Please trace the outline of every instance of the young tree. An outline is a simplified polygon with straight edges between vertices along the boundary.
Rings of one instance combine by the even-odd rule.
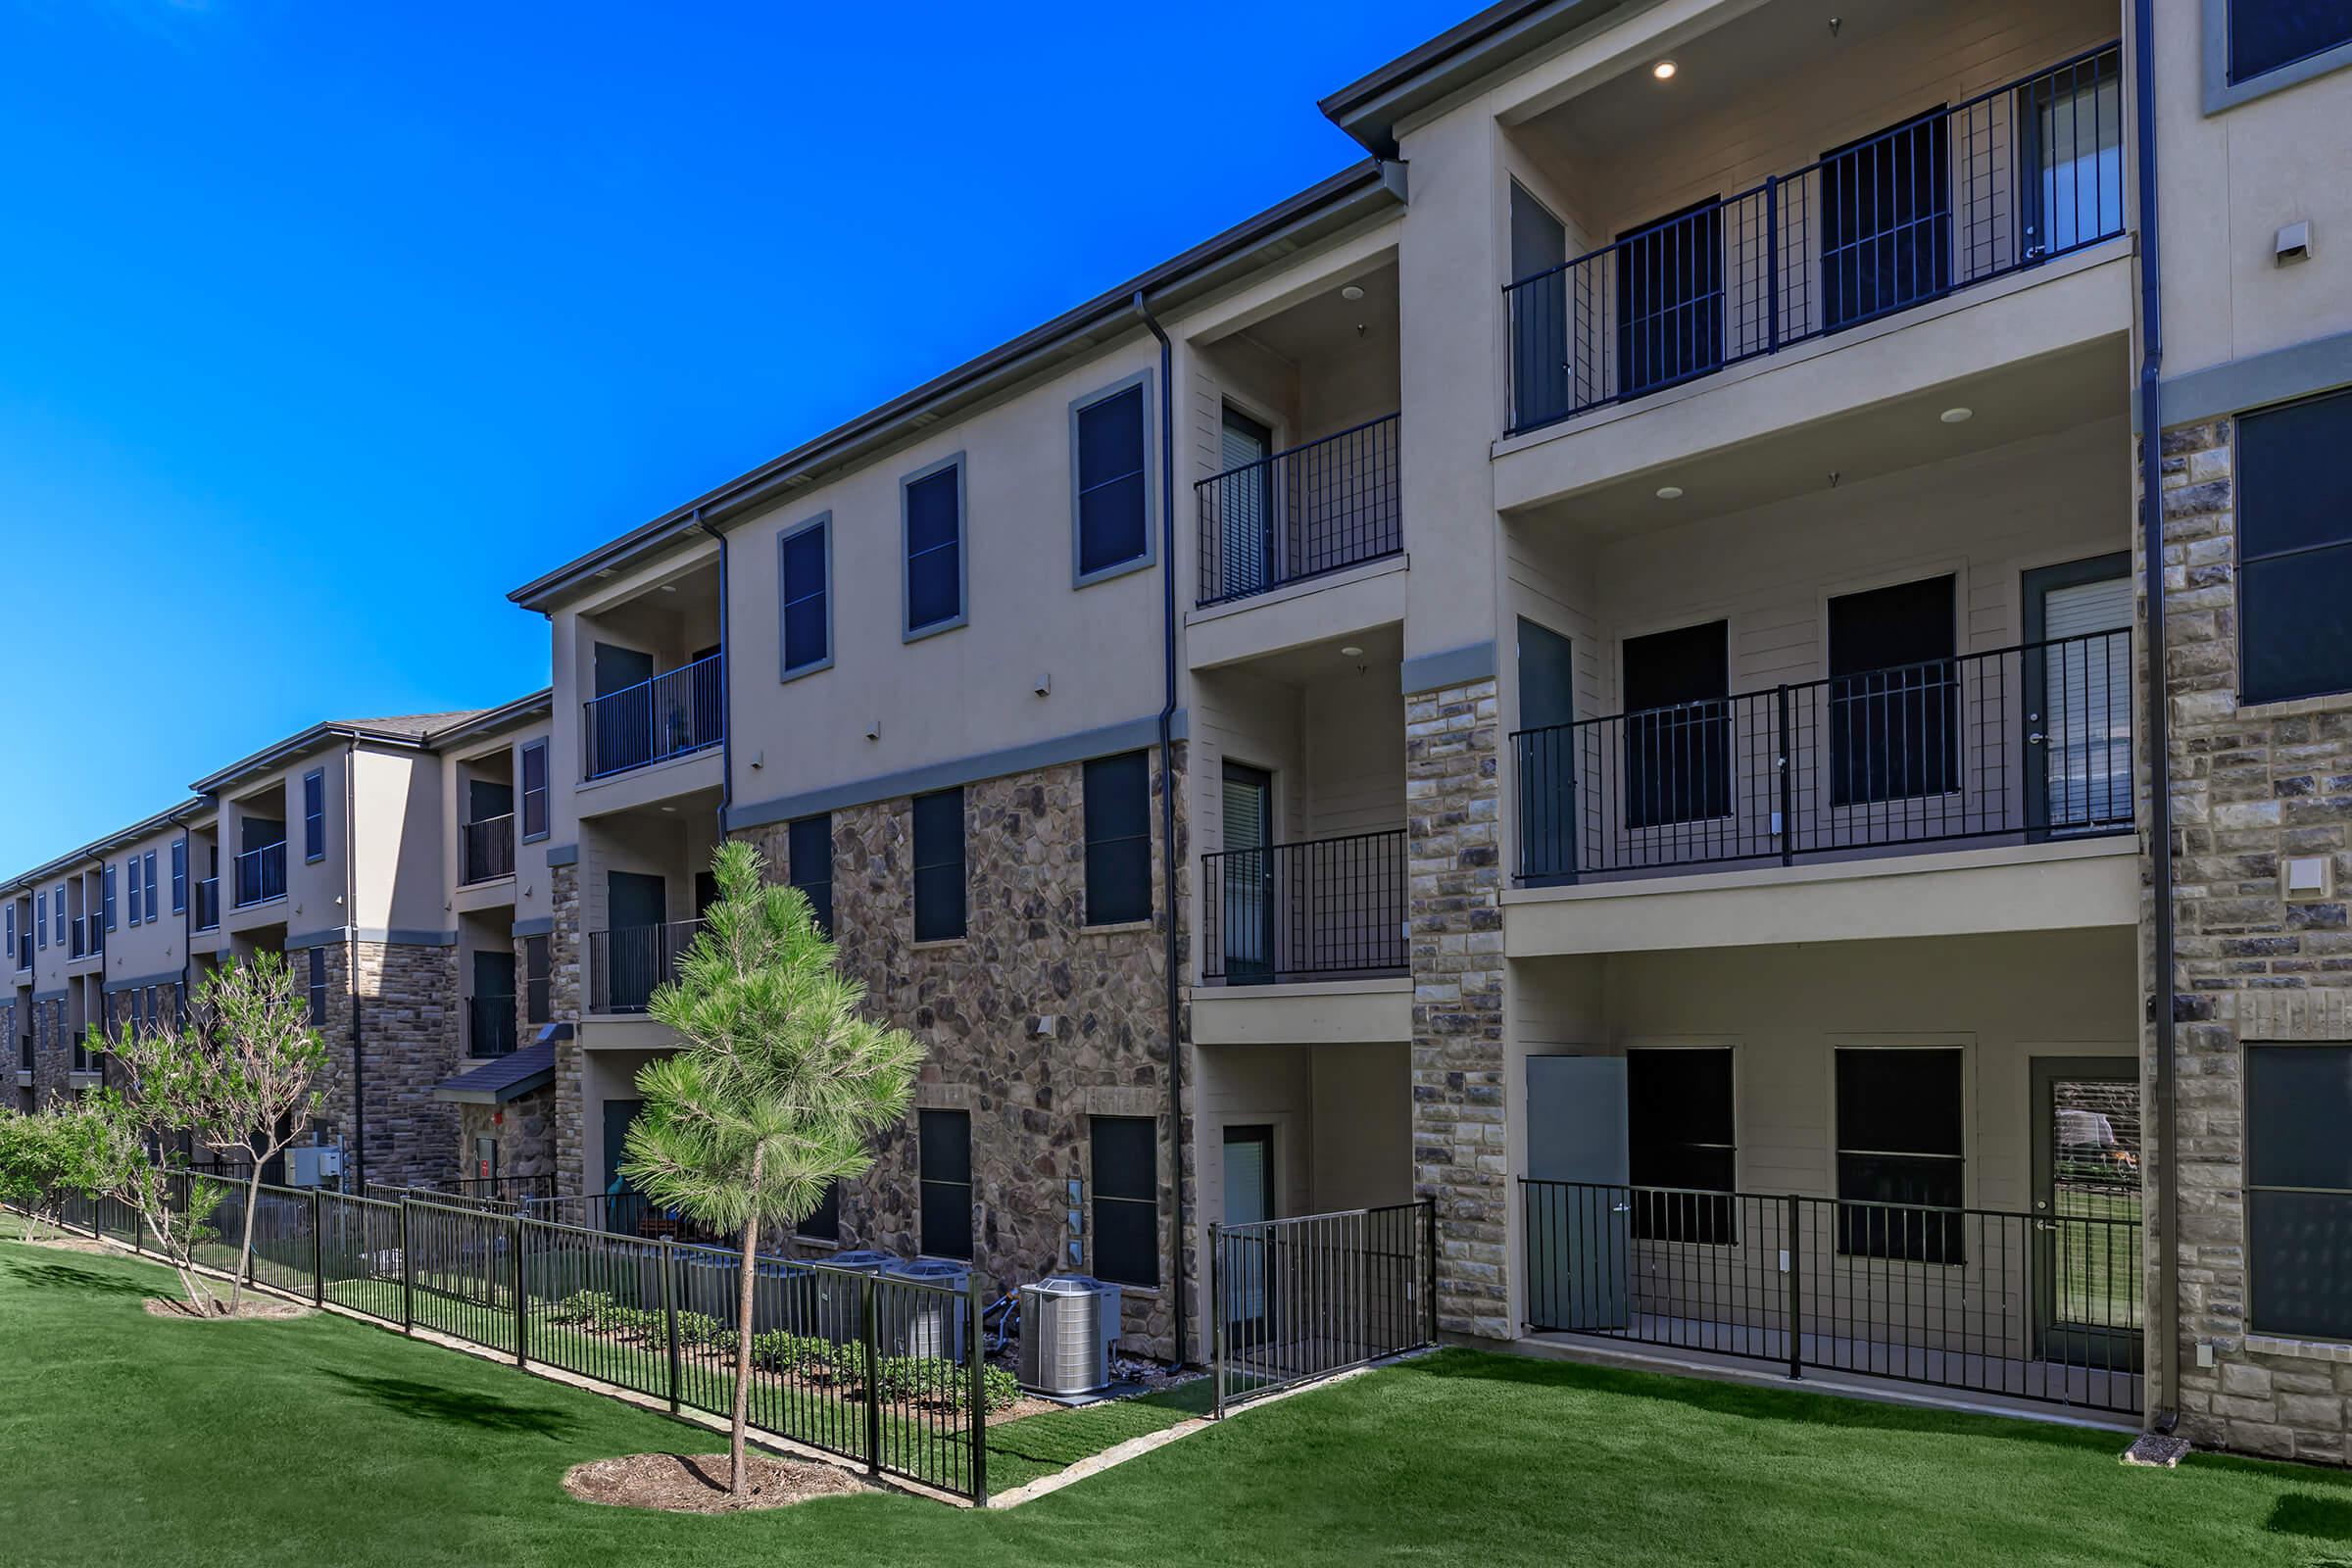
[[[265,953],[215,970],[200,986],[186,1025],[143,1033],[127,1027],[110,1034],[105,1047],[127,1066],[149,1124],[162,1132],[182,1133],[219,1155],[236,1154],[248,1161],[238,1262],[226,1311],[237,1313],[248,1268],[263,1166],[284,1151],[320,1102],[315,1082],[327,1057],[325,1044],[311,1022],[304,993],[281,956]]]
[[[192,1175],[174,1150],[177,1130],[159,1118],[177,1113],[168,1102],[129,1098],[110,1086],[95,1093],[80,1112],[78,1180],[93,1197],[113,1197],[136,1212],[156,1251],[175,1269],[192,1311],[212,1316],[221,1305],[194,1266],[193,1248],[211,1234],[210,1221],[223,1197],[221,1188]]]
[[[75,1155],[74,1140],[63,1114],[24,1114],[9,1110],[0,1112],[0,1201],[19,1208],[26,1217],[25,1240],[37,1240],[42,1220],[58,1229],[57,1205],[62,1195],[74,1186]]]
[[[836,953],[799,889],[765,884],[761,858],[746,843],[729,842],[712,861],[719,896],[679,963],[677,978],[655,992],[648,1010],[687,1042],[686,1050],[643,1068],[636,1083],[645,1104],[627,1133],[622,1173],[655,1201],[677,1208],[716,1230],[741,1232],[729,1489],[738,1496],[747,1493],[746,1447],[757,1252],[762,1230],[786,1232],[814,1212],[831,1183],[859,1175],[871,1165],[870,1137],[905,1115],[922,1050],[908,1033],[858,1016],[865,987],[836,969]]]

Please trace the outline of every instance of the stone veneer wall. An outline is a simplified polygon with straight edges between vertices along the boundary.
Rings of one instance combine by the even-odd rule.
[[[551,935],[551,1018],[576,1023],[583,1013],[581,905],[577,865],[558,865],[550,868],[551,914],[555,923]],[[581,1046],[576,1037],[557,1043],[551,1117],[553,1157],[559,1195],[579,1195],[585,1191],[585,1157]],[[517,947],[518,975],[525,969]]]
[[[2173,992],[2179,1125],[2180,1289],[2179,1403],[2183,1434],[2202,1444],[2335,1463],[2352,1462],[2352,1347],[2268,1339],[2249,1329],[2245,1250],[2243,1041],[2352,1040],[2352,928],[2343,895],[2352,891],[2352,699],[2332,698],[2243,709],[2238,705],[2232,421],[2222,420],[2164,431],[2162,457],[2171,793],[2174,816],[2177,961]],[[2290,855],[2333,858],[2337,897],[2289,905],[2280,894],[2280,858]],[[2199,1344],[2212,1345],[2217,1365],[2196,1365]],[[2162,1131],[2150,1114],[2150,1149]]]
[[[40,1109],[71,1103],[72,1042],[70,1030],[66,1027],[67,1004],[63,999],[32,1002],[34,1045],[34,1104]]]
[[[1168,1121],[1164,917],[1102,929],[1084,926],[1083,766],[1069,763],[966,786],[967,937],[918,945],[912,938],[911,801],[905,797],[833,812],[833,906],[844,966],[869,986],[869,1006],[912,1031],[928,1050],[914,1100],[918,1108],[968,1110],[972,1127],[974,1264],[994,1291],[1067,1267],[1069,1182],[1089,1183],[1089,1115],[1153,1116],[1159,1120],[1159,1290],[1125,1294],[1126,1345],[1156,1356],[1174,1353],[1170,1237],[1182,1144]],[[841,1243],[915,1253],[920,1232],[914,1117],[880,1140],[875,1167],[841,1195]],[[1152,752],[1153,908],[1163,910],[1158,790],[1167,787]],[[779,881],[789,873],[785,826],[749,832]],[[1182,748],[1178,748],[1177,863],[1188,864]],[[1188,1326],[1189,1354],[1201,1344],[1197,1323]]]
[[[1411,1066],[1412,1139],[1416,1197],[1435,1201],[1438,1227],[1438,1320],[1441,1331],[1505,1340],[1516,1337],[1509,1309],[1509,1181],[1507,1146],[1499,818],[1500,793],[1496,681],[1489,680],[1407,695],[1405,706],[1410,953],[1413,980]]]
[[[555,1097],[552,1087],[521,1096],[499,1106],[466,1103],[454,1107],[458,1113],[458,1150],[454,1167],[455,1174],[468,1179],[477,1176],[473,1154],[476,1138],[488,1136],[497,1142],[497,1173],[501,1178],[551,1176],[557,1169],[555,1130]]]
[[[456,1107],[434,1099],[431,1090],[456,1070],[463,1033],[453,948],[372,942],[325,943],[325,1023],[321,1030],[328,1052],[319,1118],[350,1154],[358,1152],[353,1117],[351,975],[356,960],[364,1046],[365,1150],[364,1181],[391,1185],[441,1181],[456,1173],[450,1163],[457,1137]],[[288,956],[307,989],[307,951]]]

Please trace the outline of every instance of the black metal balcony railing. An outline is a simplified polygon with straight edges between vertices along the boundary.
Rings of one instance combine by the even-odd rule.
[[[1557,882],[1670,867],[1816,856],[1999,836],[2085,835],[2130,830],[2133,820],[2131,632],[2120,629],[1701,702],[1513,733],[1520,880]]]
[[[195,930],[208,930],[217,928],[220,921],[220,879],[216,876],[198,880],[194,885],[194,900],[193,922]]]
[[[514,822],[512,813],[463,824],[461,831],[461,881],[466,885],[511,875],[514,872]]]
[[[1938,108],[1751,189],[1702,203],[1506,287],[1511,368],[1510,432],[1519,433],[1881,318],[2122,234],[2125,225],[2120,49],[2111,44],[1951,108]]]
[[[1255,595],[1288,583],[1396,554],[1402,548],[1398,452],[1399,416],[1391,415],[1203,479],[1197,484],[1200,560],[1198,604],[1206,606]]]
[[[472,996],[466,1000],[467,1054],[476,1057],[504,1056],[517,1048],[516,998],[509,996]]]
[[[91,952],[85,932],[90,922],[84,917],[76,916],[70,919],[68,925],[69,947],[68,959],[79,959]]]
[[[234,904],[241,907],[284,897],[286,890],[286,843],[281,840],[239,854],[234,859]]]
[[[584,704],[584,776],[593,780],[718,745],[724,737],[725,708],[722,655],[714,655]]]
[[[1404,971],[1407,966],[1405,832],[1390,831],[1204,855],[1202,880],[1203,978],[1231,983],[1265,983],[1296,978]]]
[[[589,933],[589,1011],[596,1013],[644,1013],[655,990],[674,975],[678,959],[703,924],[697,919]]]

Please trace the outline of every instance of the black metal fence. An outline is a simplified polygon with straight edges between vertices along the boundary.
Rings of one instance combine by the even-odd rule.
[[[516,1048],[518,1029],[515,998],[512,995],[469,997],[465,1000],[467,1054],[475,1057],[491,1057],[509,1054]]]
[[[510,813],[462,824],[461,832],[461,883],[471,884],[511,875],[514,872],[514,818]]]
[[[593,1013],[640,1013],[647,1010],[653,992],[673,977],[680,957],[693,941],[703,922],[697,919],[589,933],[589,1011]]]
[[[1708,200],[1507,286],[1513,434],[1673,385],[1803,341],[1846,329],[2122,234],[2125,222],[2120,48],[2110,44],[1950,108],[1937,108],[1735,195]]]
[[[1209,1290],[1213,1306],[1211,1361],[1216,1412],[1288,1387],[1435,1343],[1435,1211],[1432,1202],[1420,1202],[1209,1228]]]
[[[1281,979],[1404,971],[1408,965],[1406,834],[1401,829],[1204,855],[1202,864],[1203,977],[1230,983],[1273,982]]]
[[[1396,554],[1402,549],[1398,447],[1399,416],[1391,415],[1230,469],[1197,483],[1200,558],[1198,602],[1202,607],[1248,597],[1292,582]]]
[[[217,928],[220,919],[219,878],[215,876],[198,880],[194,885],[194,906],[193,924],[195,930],[209,930]]]
[[[2058,836],[2127,831],[2133,825],[2132,632],[2121,629],[1514,733],[1519,879],[1536,883],[1709,863],[1819,856],[2008,835]]]
[[[584,776],[594,779],[718,745],[724,739],[725,702],[722,656],[714,654],[637,684],[584,703]]]
[[[254,1216],[253,1280],[322,1305],[335,1305],[410,1333],[422,1328],[514,1358],[518,1365],[539,1363],[666,1401],[671,1409],[729,1415],[741,1319],[738,1251],[542,1222],[507,1212],[410,1196],[395,1201],[320,1191],[265,1187]],[[986,1501],[987,1391],[978,1278],[958,1287],[763,1256],[757,1261],[750,1329],[754,1371],[749,1419],[760,1429],[959,1497]],[[243,1231],[242,1187],[223,1187],[195,1259],[213,1270],[233,1271]],[[76,1197],[66,1203],[66,1224],[145,1250],[153,1246],[124,1204]]]
[[[1796,1378],[1808,1367],[2110,1411],[2141,1410],[2142,1232],[2136,1192],[2089,1204],[2071,1196],[2058,1211],[2039,1213],[1522,1179],[1528,1327],[1775,1362]]]
[[[723,1242],[723,1238],[708,1230],[676,1208],[656,1202],[636,1191],[623,1191],[618,1193],[564,1196],[536,1196],[525,1200],[524,1209],[532,1219],[648,1240],[665,1239],[694,1244]]]

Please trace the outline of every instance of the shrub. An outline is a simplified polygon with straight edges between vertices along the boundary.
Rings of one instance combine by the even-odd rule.
[[[548,1312],[549,1320],[561,1324],[578,1324],[594,1328],[603,1313],[612,1307],[612,1299],[608,1293],[584,1290],[576,1292],[557,1302]]]
[[[881,1396],[888,1401],[919,1404],[943,1411],[957,1412],[968,1410],[970,1380],[969,1369],[951,1360],[927,1357],[889,1357],[876,1368]],[[989,1411],[1006,1409],[1021,1397],[1017,1380],[1009,1371],[992,1366],[982,1369],[983,1396]]]

